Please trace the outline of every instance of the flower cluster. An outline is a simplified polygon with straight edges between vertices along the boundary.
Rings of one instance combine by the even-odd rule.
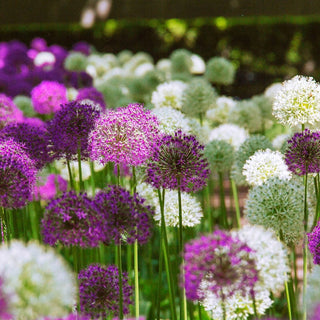
[[[98,106],[100,112],[101,111],[105,111],[106,109],[106,105],[104,99],[103,94],[93,87],[89,87],[91,88],[83,88],[79,90],[77,96],[76,95],[76,100],[86,104],[90,104],[92,103]]]
[[[8,123],[17,122],[22,122],[23,118],[23,113],[17,107],[9,97],[4,94],[0,94],[0,129],[4,128]]]
[[[308,246],[310,251],[313,256],[313,260],[314,264],[320,264],[320,226],[319,221],[318,223],[314,228],[311,233],[308,234]]]

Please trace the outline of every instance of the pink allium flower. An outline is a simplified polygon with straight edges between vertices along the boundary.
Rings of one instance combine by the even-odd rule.
[[[0,129],[2,129],[6,124],[16,122],[22,122],[23,120],[23,112],[13,103],[12,99],[11,99],[4,94],[0,94]]]
[[[37,186],[35,189],[35,195],[34,195],[36,200],[50,200],[54,198],[57,194],[58,191],[62,191],[63,192],[67,191],[68,183],[68,182],[59,175],[51,174],[47,177],[47,179],[44,185]]]

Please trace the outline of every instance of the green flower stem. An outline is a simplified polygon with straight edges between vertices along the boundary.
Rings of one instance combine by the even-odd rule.
[[[230,179],[232,190],[234,202],[236,214],[237,228],[240,228],[241,226],[241,218],[239,202],[237,187],[235,183],[234,179],[230,178]]]
[[[157,300],[157,320],[160,320],[160,311],[161,293],[162,276],[163,262],[163,254],[162,241],[160,241],[160,245],[159,260],[159,268],[158,281],[158,285]]]
[[[209,226],[208,231],[212,232],[213,230],[213,218],[212,214],[210,196],[211,198],[211,184],[209,179],[207,186],[204,189],[205,195],[205,199],[203,208],[206,215],[208,219]],[[207,221],[204,221],[204,225],[206,222]]]
[[[122,266],[121,247],[121,243],[119,243],[116,247],[116,251],[118,267],[119,288],[119,319],[122,320],[123,320],[123,296],[122,277]]]
[[[90,173],[91,175],[90,179],[91,181],[92,195],[95,196],[95,175],[94,164],[91,160],[90,162]]]
[[[252,294],[252,298],[253,306],[254,314],[256,318],[260,319],[260,316],[258,316],[256,304],[256,300],[255,299],[254,294]]]
[[[120,166],[121,165],[117,164],[117,185],[120,186]]]
[[[320,218],[320,187],[319,174],[318,172],[316,177],[314,177],[314,186],[317,200],[316,203],[316,210],[312,227],[312,229],[316,226]]]
[[[79,273],[79,263],[78,256],[77,247],[75,246],[72,247],[72,251],[73,259],[74,269],[76,273]]]
[[[202,312],[200,303],[198,300],[198,308],[199,320],[202,320]]]
[[[288,311],[289,316],[289,320],[292,320],[291,302],[290,292],[289,289],[288,285],[288,281],[285,281],[285,288],[286,296]]]
[[[307,303],[306,299],[307,287],[307,252],[308,248],[307,245],[307,241],[308,217],[307,199],[308,173],[306,169],[306,174],[304,178],[305,195],[304,196],[304,232],[303,253],[303,309],[302,320],[307,320]]]
[[[1,206],[1,212],[0,210],[1,216],[1,232],[2,244],[7,243],[7,229],[5,215],[5,211],[4,207]]]
[[[77,148],[78,154],[77,153],[78,163],[79,179],[79,191],[82,191],[84,188],[82,176],[82,170],[81,153],[81,143],[79,139],[78,142],[78,150]]]
[[[225,200],[224,181],[223,173],[221,172],[218,173],[219,179],[219,186],[220,204],[220,213],[221,223],[223,227],[227,229],[228,228],[228,224],[226,207]]]
[[[134,269],[135,287],[135,316],[138,320],[140,312],[139,309],[139,280],[138,261],[138,242],[139,241],[135,240],[134,245]]]
[[[67,160],[67,166],[69,175],[70,185],[72,190],[74,190],[74,182],[72,172],[70,165],[70,163],[68,159]]]

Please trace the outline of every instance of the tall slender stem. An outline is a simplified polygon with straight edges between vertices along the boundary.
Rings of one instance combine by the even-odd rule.
[[[78,140],[78,150],[77,148],[78,154],[78,163],[79,179],[79,191],[82,191],[84,189],[82,175],[82,171],[81,154],[81,142],[82,141]]]
[[[1,234],[2,242],[3,244],[7,242],[7,227],[5,221],[5,212],[4,207],[1,206],[1,215],[0,220],[1,218]]]
[[[304,201],[304,232],[303,253],[303,320],[307,320],[307,304],[306,300],[307,286],[307,240],[308,220],[308,214],[307,201],[308,173],[306,169],[306,174],[304,178],[304,186],[305,190]]]
[[[90,179],[91,181],[92,195],[95,196],[95,175],[94,164],[91,160],[90,162],[90,173],[91,175]]]
[[[234,179],[230,178],[230,179],[232,190],[234,202],[236,214],[237,228],[240,228],[241,226],[241,216],[239,202],[237,187],[235,183]]]
[[[227,214],[226,210],[225,197],[224,184],[223,173],[221,172],[218,173],[219,177],[219,185],[220,203],[220,213],[221,223],[223,227],[228,228]]]
[[[121,241],[116,247],[117,255],[118,269],[119,287],[119,319],[122,320],[123,320],[123,297],[122,278],[122,266],[121,247]]]
[[[69,177],[71,189],[73,190],[75,189],[74,186],[74,182],[71,168],[69,159],[67,159],[67,165]]]
[[[137,320],[139,317],[140,312],[139,309],[139,281],[138,262],[138,242],[139,241],[135,240],[134,245],[134,268],[135,286],[135,316]]]

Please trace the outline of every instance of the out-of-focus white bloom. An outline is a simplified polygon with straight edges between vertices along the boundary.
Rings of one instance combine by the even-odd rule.
[[[136,77],[140,77],[144,75],[148,72],[153,70],[154,69],[154,65],[152,63],[148,62],[144,63],[140,65],[134,70],[134,74]]]
[[[210,132],[209,141],[216,140],[223,140],[231,144],[237,151],[240,146],[249,136],[248,132],[245,129],[238,126],[234,124],[223,124],[215,128]]]
[[[277,239],[272,231],[267,230],[261,226],[253,226],[247,225],[239,230],[233,232],[239,239],[247,244],[250,248],[254,250],[252,254],[256,261],[256,266],[259,273],[259,279],[258,286],[259,286],[276,294],[283,290],[285,282],[288,278],[288,274],[290,270],[287,257],[287,252],[282,243]]]
[[[96,78],[98,76],[97,71],[95,66],[91,64],[90,64],[86,67],[86,71],[92,78]]]
[[[144,64],[145,63],[153,63],[153,58],[148,54],[144,52],[138,52],[129,60],[123,65],[123,69],[130,73],[133,73],[136,68],[140,65]]]
[[[179,129],[186,133],[190,133],[190,127],[188,123],[188,120],[183,113],[178,110],[174,109],[171,107],[163,107],[161,108],[155,108],[151,110],[151,114],[152,112],[158,119],[160,123],[159,126],[160,131],[166,134],[172,134]]]
[[[205,62],[200,56],[196,54],[193,54],[190,56],[192,63],[190,71],[193,74],[203,74],[205,71],[206,67]]]
[[[273,108],[273,114],[279,122],[284,125],[288,125],[290,127],[303,124],[310,124],[312,125],[316,122],[320,121],[320,85],[311,77],[296,76],[290,80],[284,82],[281,89],[278,92],[274,99]]]
[[[223,96],[216,98],[216,107],[208,110],[206,114],[207,118],[215,122],[219,123],[223,123],[227,122],[228,116],[231,111],[236,105],[236,103],[232,98],[224,96]]]
[[[0,273],[4,281],[3,287],[5,292],[10,296],[10,310],[16,320],[30,320],[39,319],[44,316],[61,317],[69,313],[76,302],[76,281],[75,277],[64,260],[59,256],[55,252],[52,248],[47,248],[35,242],[25,244],[19,241],[11,241],[9,247],[3,244],[0,248]]]
[[[273,177],[277,177],[282,180],[291,180],[292,175],[284,161],[283,156],[279,151],[272,151],[269,149],[264,150],[259,150],[254,153],[246,162],[243,167],[242,173],[246,177],[246,181],[252,186],[256,186],[261,185],[268,179]]]
[[[165,83],[159,85],[156,89],[152,94],[151,102],[156,108],[163,107],[171,107],[178,110],[181,110],[183,101],[182,103],[183,92],[187,86],[184,82],[176,80],[176,81],[165,82]]]
[[[95,74],[97,78],[98,77],[101,77],[106,73],[112,69],[114,67],[112,63],[111,63],[106,59],[102,58],[104,57],[97,54],[93,54],[88,57],[88,64],[86,70],[89,74]],[[94,72],[93,70],[94,67]]]
[[[264,94],[266,96],[272,100],[273,101],[275,97],[282,88],[282,84],[280,83],[273,83],[265,89]]]
[[[68,88],[67,89],[67,95],[68,101],[72,101],[75,100],[78,94],[78,90],[72,87]]]
[[[287,141],[290,137],[292,135],[288,134],[281,134],[277,136],[272,140],[272,145],[275,149],[280,150],[286,140]]]
[[[211,129],[207,123],[203,123],[203,125],[201,125],[197,119],[193,118],[188,118],[188,124],[190,128],[190,134],[194,135],[201,144],[207,144],[209,141],[209,137],[211,130]]]
[[[54,64],[56,60],[54,54],[53,54],[50,52],[42,51],[44,52],[39,52],[36,56],[33,62],[34,62],[35,67],[36,66],[52,65]]]
[[[169,80],[171,76],[171,60],[169,59],[162,59],[158,61],[156,65],[156,69],[163,71],[167,80]]]

